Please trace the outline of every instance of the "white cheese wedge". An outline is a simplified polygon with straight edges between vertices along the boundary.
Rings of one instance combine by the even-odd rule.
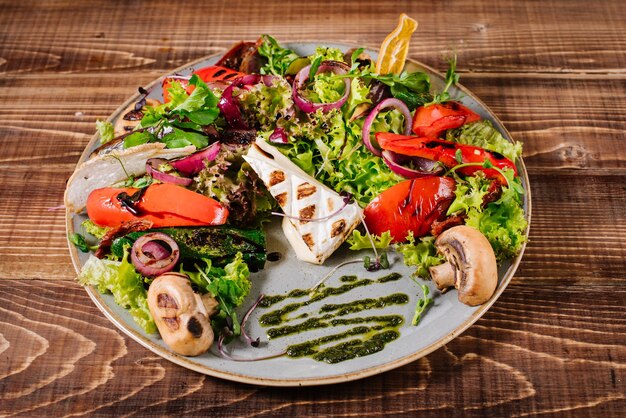
[[[316,264],[322,264],[346,239],[361,220],[361,210],[356,203],[349,204],[342,210],[336,213],[344,204],[344,198],[310,176],[293,163],[278,150],[261,139],[257,139],[244,158],[260,177],[285,214],[302,219],[303,220],[285,217],[282,224],[285,235],[300,260]],[[307,221],[306,219],[324,219],[319,221]]]
[[[191,154],[197,149],[193,146],[174,149],[165,149],[165,143],[148,143],[121,150],[114,150],[109,153],[91,158],[79,166],[67,182],[64,200],[66,208],[77,213],[85,207],[89,194],[96,189],[110,186],[125,179],[129,176],[138,176],[146,173],[146,161],[151,158],[158,158],[171,159]]]

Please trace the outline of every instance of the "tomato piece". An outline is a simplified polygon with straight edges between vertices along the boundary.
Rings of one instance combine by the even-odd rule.
[[[227,81],[229,82],[237,78],[245,75],[246,74],[218,65],[206,67],[193,72],[196,74],[206,83],[218,81]]]
[[[167,77],[162,81],[162,86],[164,102],[165,103],[169,102],[171,98],[168,90],[174,82],[179,82],[189,95],[191,94],[196,87],[188,84],[188,80],[182,78],[174,77]]]
[[[480,116],[468,108],[457,102],[451,101],[440,104],[434,104],[419,107],[415,112],[412,129],[415,134],[419,136],[430,137],[437,137],[444,131],[460,127],[467,123],[481,120]]]
[[[454,200],[455,180],[449,177],[436,177],[432,176],[407,180],[397,184],[388,189],[371,201],[364,211],[364,219],[369,232],[376,235],[380,235],[386,231],[390,232],[394,242],[404,242],[409,232],[413,232],[414,237],[420,237],[426,235],[430,230],[433,222],[440,219]]]
[[[140,196],[135,194],[141,190],[134,188],[105,188],[97,189],[90,193],[87,202],[87,214],[94,223],[101,226],[119,227],[123,222],[142,220],[152,222],[154,227],[219,225],[224,224],[228,216],[228,209],[213,199],[176,185],[167,183],[149,185]],[[130,201],[137,201],[129,207],[120,200]]]
[[[512,161],[500,154],[480,147],[460,144],[436,138],[404,136],[386,132],[376,133],[376,139],[379,145],[383,149],[406,156],[423,158],[442,163],[446,167],[451,168],[463,163],[474,163],[482,165],[485,161],[489,161],[493,166],[502,170],[511,169],[517,176],[517,168]],[[506,184],[506,181],[498,171],[492,168],[486,168],[479,166],[469,166],[460,168],[458,172],[465,175],[471,175],[478,171],[483,171],[488,178],[494,178],[499,180],[501,184]]]

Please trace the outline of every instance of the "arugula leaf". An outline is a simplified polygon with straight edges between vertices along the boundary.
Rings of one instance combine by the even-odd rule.
[[[130,148],[139,145],[154,141],[155,138],[154,135],[147,131],[137,131],[129,135],[124,138],[124,148]]]
[[[181,266],[181,273],[186,274],[195,285],[204,293],[208,292],[216,298],[219,303],[219,311],[217,315],[211,319],[213,328],[219,332],[228,322],[232,321],[232,326],[227,327],[232,329],[234,335],[240,335],[240,327],[235,308],[241,305],[250,291],[251,284],[248,278],[250,273],[247,264],[244,262],[242,253],[238,252],[232,262],[228,264],[223,268],[213,266],[210,259],[202,259],[206,266],[202,267],[196,264],[197,271],[184,271]]]
[[[358,48],[353,51],[351,55],[351,59],[350,64],[351,62],[351,67],[350,72],[357,70],[360,64],[358,61],[358,58],[364,50],[364,48]]]
[[[313,59],[310,65],[309,76],[310,79],[314,78],[316,75],[323,58],[322,56],[318,56],[314,59]]]
[[[74,233],[72,234],[68,234],[68,238],[71,243],[78,249],[82,252],[85,253],[89,252],[91,248],[86,242],[84,236],[78,233]]]
[[[114,127],[111,122],[107,121],[103,121],[97,120],[96,123],[96,129],[98,134],[100,138],[100,144],[104,144],[115,138]]]
[[[195,146],[199,149],[206,147],[208,144],[208,137],[204,135],[197,132],[188,132],[178,128],[174,127],[172,132],[164,136],[162,140],[166,145],[167,148],[179,148],[191,145]]]
[[[423,283],[420,287],[423,293],[423,297],[419,298],[416,307],[414,315],[412,321],[413,326],[419,325],[418,324],[421,319],[422,315],[425,311],[429,305],[433,304],[433,298],[429,297],[430,291],[429,287]]]
[[[292,62],[300,57],[293,51],[289,49],[281,47],[275,39],[269,35],[262,35],[262,42],[258,49],[258,54],[268,59],[267,62],[260,70],[261,74],[270,74],[282,76],[284,75]]]
[[[446,84],[442,92],[435,94],[433,100],[425,105],[426,106],[431,104],[442,103],[450,100],[451,99],[450,95],[448,91],[451,86],[457,84],[460,78],[460,75],[456,73],[457,59],[456,53],[449,59],[449,67],[446,73],[446,77],[445,78]]]

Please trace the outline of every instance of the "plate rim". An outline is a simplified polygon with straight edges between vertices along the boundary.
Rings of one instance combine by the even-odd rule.
[[[166,360],[199,373],[241,383],[266,386],[289,387],[325,385],[352,381],[375,375],[404,366],[421,358],[442,347],[461,334],[482,317],[497,300],[508,286],[516,272],[526,249],[530,229],[532,210],[532,201],[530,184],[526,167],[522,155],[518,163],[521,169],[521,176],[526,194],[526,214],[527,226],[525,232],[527,239],[522,245],[520,252],[512,261],[496,291],[489,301],[479,307],[460,325],[447,335],[424,348],[411,354],[389,362],[357,371],[325,377],[314,377],[302,379],[269,378],[248,376],[237,373],[221,371],[193,361],[189,358],[172,352],[154,343],[140,333],[130,327],[108,306],[95,286],[83,286],[95,305],[113,325],[133,340]],[[69,240],[69,236],[74,232],[72,220],[73,214],[66,208],[65,214],[67,242],[73,267],[78,275],[81,269],[77,248]],[[456,84],[455,87],[478,103],[502,129],[508,138],[513,138],[503,123],[485,103],[462,84]],[[166,76],[189,68],[214,57],[223,55],[223,52],[217,52],[189,62],[159,77],[146,85],[145,89],[150,89],[162,81]],[[360,47],[355,43],[344,41],[311,41],[282,41],[283,45],[304,44],[322,45],[328,43],[349,47]],[[96,132],[90,139],[80,156],[74,170],[86,160],[99,137]],[[443,80],[445,77],[437,70],[415,59],[408,57],[406,61]],[[109,123],[141,95],[135,94],[112,112],[106,119]],[[372,47],[365,50],[376,51]]]

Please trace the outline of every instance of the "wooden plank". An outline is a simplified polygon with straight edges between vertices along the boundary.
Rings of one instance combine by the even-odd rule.
[[[411,55],[431,65],[441,67],[441,56],[453,49],[461,53],[461,68],[476,71],[518,71],[560,73],[626,73],[626,11],[616,2],[606,2],[589,13],[581,3],[564,0],[527,5],[523,2],[509,1],[480,6],[471,0],[425,6],[419,3],[407,1],[382,3],[374,0],[344,2],[322,7],[316,2],[304,1],[250,3],[239,1],[223,3],[224,7],[214,6],[209,14],[200,13],[193,7],[160,0],[147,5],[140,3],[109,2],[94,9],[93,4],[63,1],[42,3],[31,0],[17,3],[3,0],[0,24],[5,63],[2,70],[8,72],[52,71],[70,73],[88,71],[95,72],[153,68],[163,69],[172,68],[243,39],[256,39],[260,33],[270,32],[282,40],[318,40],[351,41],[377,47],[396,23],[400,13],[405,12],[417,19],[420,25],[411,47]],[[233,19],[232,10],[245,10],[245,14]]]
[[[402,368],[360,381],[316,388],[279,390],[242,385],[196,374],[159,358],[116,330],[95,307],[80,286],[70,282],[2,280],[0,284],[0,351],[11,360],[0,367],[0,385],[4,402],[0,402],[0,414],[19,412],[31,416],[96,413],[102,415],[180,414],[219,416],[240,416],[255,411],[261,416],[290,416],[301,414],[321,416],[343,414],[374,415],[383,410],[395,416],[433,415],[496,416],[563,412],[592,417],[602,410],[610,416],[623,409],[626,390],[626,349],[623,342],[626,337],[626,318],[623,303],[626,293],[623,288],[600,286],[573,287],[563,286],[510,286],[486,315],[460,337],[428,356]]]

